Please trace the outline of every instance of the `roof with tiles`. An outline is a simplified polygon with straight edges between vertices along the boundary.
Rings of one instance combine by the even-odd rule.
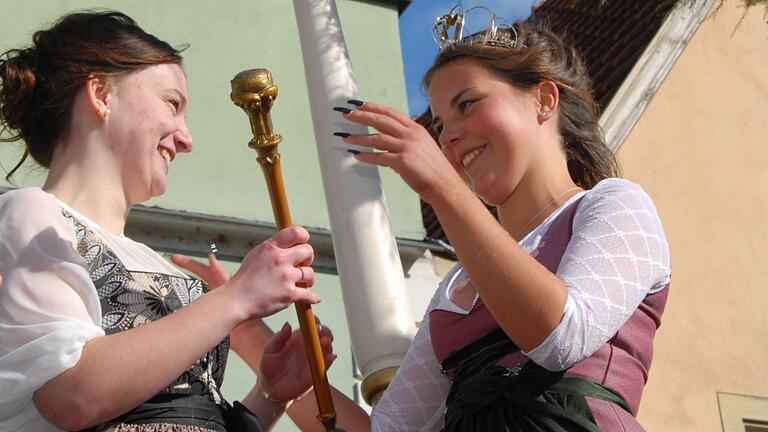
[[[603,6],[599,7],[600,0],[541,0],[534,5],[531,19],[548,23],[553,30],[576,48],[583,58],[593,81],[593,89],[595,97],[601,109],[607,106],[661,27],[665,18],[672,9],[673,2],[669,0],[606,0]],[[449,242],[432,208],[422,200],[421,209],[427,239]],[[431,113],[427,111],[416,119],[421,125],[428,126],[431,121]]]
[[[597,0],[547,0],[536,5],[531,19],[547,22],[555,32],[575,46],[587,65],[593,84],[594,95],[602,109],[608,104],[659,30],[673,3],[669,0],[607,0],[604,6],[598,7]]]

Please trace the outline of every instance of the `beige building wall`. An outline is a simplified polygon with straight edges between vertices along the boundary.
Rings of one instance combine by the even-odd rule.
[[[638,417],[648,431],[703,432],[723,431],[717,393],[745,395],[768,399],[768,25],[762,7],[753,7],[738,25],[744,12],[739,1],[727,0],[721,9],[703,23],[618,154],[626,177],[643,185],[656,202],[671,247],[673,272],[670,296],[657,339],[655,358]],[[768,410],[749,414],[757,420],[768,420]]]

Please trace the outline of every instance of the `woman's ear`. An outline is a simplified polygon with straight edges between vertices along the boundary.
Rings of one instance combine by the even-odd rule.
[[[551,81],[546,80],[539,83],[534,90],[534,97],[536,98],[538,105],[538,117],[540,124],[554,117],[558,107],[559,101],[559,91],[556,85]]]
[[[106,76],[92,75],[87,78],[85,88],[88,104],[95,114],[104,120],[108,118],[110,111],[108,103],[110,99],[113,87],[112,80]]]

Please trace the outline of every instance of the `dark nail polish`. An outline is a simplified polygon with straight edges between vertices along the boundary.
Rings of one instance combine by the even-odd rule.
[[[346,151],[349,153],[355,155],[357,155],[361,153],[360,151],[354,150],[349,149],[349,150]]]
[[[344,107],[337,106],[332,108],[334,109],[332,110],[337,111],[346,114],[348,114],[352,112],[352,110],[348,108]]]
[[[362,107],[365,103],[364,101],[355,99],[351,99],[347,101],[347,103],[360,107]]]
[[[346,132],[334,132],[333,135],[339,137],[343,138],[347,138],[347,137],[351,136],[351,134]]]

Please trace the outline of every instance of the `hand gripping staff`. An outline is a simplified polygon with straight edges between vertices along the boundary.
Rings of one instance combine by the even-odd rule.
[[[266,69],[251,69],[239,73],[231,81],[231,98],[234,103],[245,111],[249,118],[254,138],[247,144],[258,152],[257,159],[265,176],[275,218],[278,229],[282,229],[292,225],[282,174],[280,156],[277,147],[282,140],[281,136],[274,133],[270,114],[271,108],[278,94],[278,87],[273,83],[271,73]],[[295,306],[311,373],[319,413],[317,417],[323,424],[326,431],[335,431],[336,414],[333,404],[321,346],[311,306],[305,303],[296,303]]]

